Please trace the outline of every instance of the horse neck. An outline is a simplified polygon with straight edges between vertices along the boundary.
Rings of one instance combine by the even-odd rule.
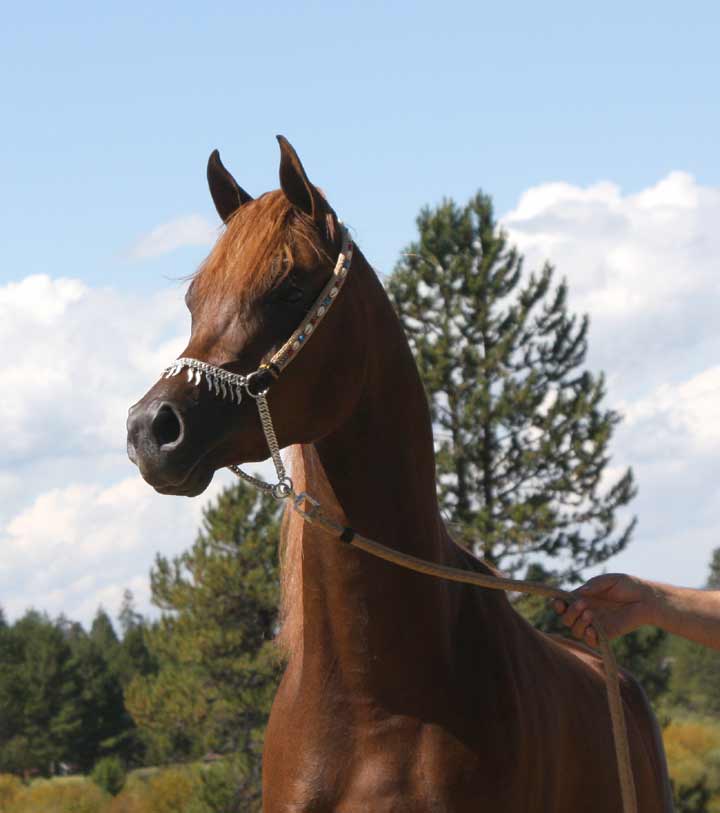
[[[353,526],[362,534],[383,541],[392,542],[395,547],[415,555],[432,557],[443,556],[445,540],[436,497],[434,452],[431,420],[426,396],[402,327],[378,278],[358,250],[354,272],[356,285],[347,294],[360,300],[366,329],[365,378],[362,396],[352,413],[340,428],[315,444],[330,485]]]
[[[360,254],[352,274],[363,275],[351,295],[361,296],[370,333],[363,395],[352,414],[338,430],[312,445],[295,447],[293,471],[294,484],[320,499],[324,511],[363,534],[394,548],[439,562],[453,562],[454,547],[445,534],[436,499],[432,429],[426,397],[402,328],[378,280]],[[286,586],[294,577],[296,590],[287,589],[284,640],[304,672],[325,674],[330,667],[343,673],[357,693],[393,680],[407,692],[407,668],[414,669],[416,687],[420,682],[416,671],[419,665],[428,682],[437,684],[451,652],[448,631],[458,594],[448,584],[413,574],[353,549],[291,513],[285,535],[297,555],[288,557]]]

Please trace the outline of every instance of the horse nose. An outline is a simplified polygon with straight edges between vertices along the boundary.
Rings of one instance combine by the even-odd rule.
[[[160,454],[171,452],[182,444],[185,433],[185,424],[181,413],[172,403],[156,401],[146,406],[140,402],[130,409],[127,422],[128,440],[128,455],[133,462],[137,462],[138,455],[156,457]]]

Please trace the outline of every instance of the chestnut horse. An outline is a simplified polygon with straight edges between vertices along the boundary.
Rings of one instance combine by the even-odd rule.
[[[262,801],[266,812],[363,812],[614,813],[622,808],[600,658],[583,647],[539,633],[514,611],[505,595],[408,572],[343,544],[288,510],[283,529],[283,621],[281,637],[288,663],[273,705],[265,740]],[[313,335],[267,390],[267,399],[281,448],[292,445],[294,487],[320,499],[326,514],[391,547],[439,563],[487,573],[489,569],[451,541],[440,515],[436,495],[432,429],[426,397],[403,330],[376,275],[357,248],[344,286]],[[208,167],[209,190],[226,228],[190,285],[185,299],[192,316],[191,338],[183,355],[210,370],[246,375],[269,360],[303,321],[331,276],[344,232],[327,200],[309,180],[292,146],[281,136],[280,189],[253,199],[235,181],[213,152]],[[196,496],[206,488],[218,468],[267,458],[268,449],[253,398],[231,403],[200,384],[200,369],[161,378],[130,411],[127,449],[146,480],[160,493]],[[640,813],[673,811],[659,730],[642,689],[625,673],[621,683]]]

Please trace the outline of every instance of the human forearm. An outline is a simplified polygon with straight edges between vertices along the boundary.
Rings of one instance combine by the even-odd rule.
[[[648,582],[655,596],[654,605],[649,622],[664,629],[673,634],[681,636],[706,646],[720,650],[720,590],[700,590],[680,587],[664,584]]]

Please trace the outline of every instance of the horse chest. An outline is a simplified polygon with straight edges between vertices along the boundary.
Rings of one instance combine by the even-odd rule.
[[[265,813],[362,813],[467,813],[488,810],[507,809],[514,792],[511,782],[490,781],[497,768],[489,754],[487,760],[439,726],[401,717],[390,717],[365,725],[347,726],[340,713],[320,729],[308,730],[289,748],[269,742],[266,751]],[[286,736],[294,739],[292,732],[287,731]]]

